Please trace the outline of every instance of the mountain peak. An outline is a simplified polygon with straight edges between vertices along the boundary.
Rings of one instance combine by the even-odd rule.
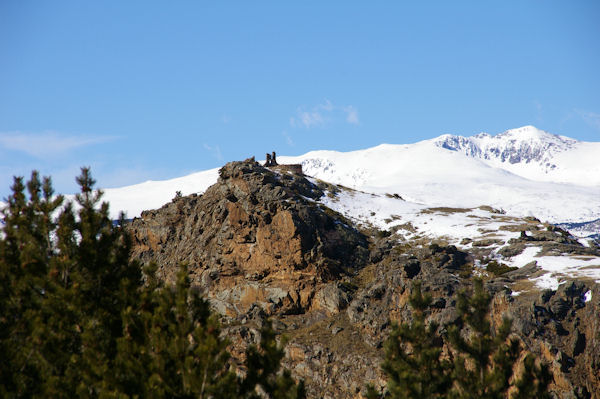
[[[544,141],[554,137],[561,137],[539,129],[532,125],[526,125],[518,128],[510,129],[494,135],[484,132],[468,137],[468,139],[488,140],[511,139],[521,141]]]
[[[269,314],[288,314],[303,311],[320,306],[319,299],[315,294],[316,286],[350,273],[364,265],[368,258],[368,243],[366,237],[335,212],[316,205],[316,201],[325,196],[326,184],[314,184],[302,176],[284,173],[261,166],[253,158],[244,161],[230,162],[220,169],[218,180],[201,195],[177,197],[159,209],[144,212],[130,223],[129,228],[135,243],[132,256],[145,263],[154,260],[161,266],[160,274],[168,280],[174,279],[178,264],[188,263],[192,281],[207,290],[220,293],[212,300],[225,314],[236,318],[251,310],[254,303],[258,303]]]
[[[521,127],[507,130],[499,135],[510,135],[529,136],[527,137],[536,136],[541,136],[550,134],[532,125],[527,125]]]
[[[552,134],[530,125],[508,130],[493,136],[483,132],[470,137],[447,135],[440,136],[435,142],[438,147],[463,153],[467,156],[497,163],[507,163],[511,164],[537,162],[544,166],[546,170],[552,169],[556,166],[552,162],[553,155],[571,148],[576,144],[577,140]]]
[[[550,141],[555,142],[576,141],[575,140],[546,132],[531,125],[527,125],[519,128],[511,129],[493,136],[495,139],[504,139],[504,138],[521,141],[538,142],[546,142]]]

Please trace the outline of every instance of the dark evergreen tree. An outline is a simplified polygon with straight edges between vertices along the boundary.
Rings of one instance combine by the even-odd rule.
[[[388,377],[386,398],[485,398],[489,399],[512,398],[549,398],[548,387],[552,377],[547,366],[538,364],[532,354],[527,354],[523,360],[523,370],[520,375],[515,375],[516,365],[522,355],[522,348],[518,340],[510,337],[512,324],[506,317],[497,329],[492,328],[489,317],[491,295],[486,292],[480,279],[475,279],[473,292],[462,290],[457,297],[458,322],[448,328],[448,336],[443,338],[450,346],[450,354],[453,358],[452,362],[443,358],[441,338],[436,332],[438,326],[433,323],[426,327],[424,312],[430,305],[430,299],[422,296],[419,284],[415,284],[410,303],[414,310],[413,321],[393,328],[385,347],[385,358],[382,368]],[[373,399],[381,397],[370,385],[367,390],[368,399]]]
[[[162,284],[155,278],[155,265],[146,269],[147,284],[143,289],[142,299],[137,309],[129,308],[123,311],[123,329],[125,333],[118,341],[118,354],[115,362],[118,390],[132,397],[136,395],[149,398],[238,398],[238,381],[236,375],[230,368],[227,341],[220,338],[219,324],[215,315],[211,314],[209,306],[190,285],[187,267],[182,267],[178,273],[176,285],[172,286]]]
[[[95,188],[89,169],[83,167],[81,176],[77,178],[82,192],[76,196],[77,212],[69,202],[59,210],[64,198],[54,196],[49,178],[41,182],[36,172],[25,186],[22,178],[16,178],[4,212],[0,249],[0,397],[27,398],[31,397],[150,398],[230,398],[255,397],[257,383],[270,398],[301,398],[302,385],[297,386],[286,371],[278,372],[283,353],[270,332],[264,333],[260,349],[250,348],[246,368],[258,367],[258,378],[240,378],[233,371],[226,348],[228,342],[221,338],[218,320],[211,312],[208,305],[190,285],[186,267],[181,268],[176,285],[166,285],[155,277],[156,266],[149,265],[142,274],[140,265],[129,260],[130,239],[123,227],[123,218],[116,224],[110,219],[106,203],[99,204],[103,193]]]
[[[446,396],[452,384],[450,376],[450,362],[442,356],[443,348],[443,341],[438,331],[438,324],[434,322],[426,323],[426,311],[431,304],[431,295],[422,295],[420,283],[415,283],[409,302],[413,310],[413,319],[411,323],[393,324],[390,336],[385,345],[385,359],[382,365],[382,369],[388,377],[387,389],[389,398],[399,399],[410,398],[442,398]],[[379,395],[372,387],[368,387],[368,399],[378,399]]]
[[[0,385],[0,391],[16,392],[26,396],[37,392],[40,373],[43,369],[44,359],[41,353],[43,348],[39,339],[39,329],[44,326],[40,310],[48,293],[52,288],[52,284],[47,280],[48,264],[53,255],[51,240],[51,235],[55,225],[52,220],[52,214],[61,204],[64,199],[60,196],[54,197],[50,179],[45,177],[41,183],[37,172],[33,172],[30,180],[25,187],[22,177],[16,177],[12,186],[12,194],[7,199],[7,205],[2,212],[3,227],[0,247],[0,356],[3,360],[0,364],[0,377],[4,383]]]
[[[534,356],[527,354],[523,362],[523,371],[520,377],[515,383],[516,390],[511,397],[513,399],[526,399],[530,398],[549,399],[552,397],[548,391],[548,387],[552,380],[552,375],[547,365],[544,364],[538,365]]]
[[[252,345],[247,349],[246,354],[245,368],[248,372],[241,384],[241,391],[245,398],[254,399],[260,399],[265,397],[273,399],[302,399],[306,395],[303,382],[296,384],[287,368],[280,372],[280,363],[284,356],[283,345],[278,344],[276,340],[275,333],[269,321],[267,321],[261,329],[261,339],[259,347]],[[256,387],[260,387],[257,391]]]
[[[449,339],[456,352],[453,375],[455,386],[451,396],[457,398],[506,398],[510,389],[516,385],[515,366],[522,352],[521,346],[518,340],[510,337],[512,324],[508,318],[504,318],[502,323],[496,330],[492,329],[489,318],[489,308],[491,301],[491,295],[484,289],[482,280],[476,279],[474,283],[474,288],[472,292],[464,291],[459,292],[457,300],[457,307],[462,325],[449,327]],[[529,355],[526,366],[527,377],[531,379],[527,388],[522,384],[512,391],[514,395],[519,395],[518,389],[528,389],[533,397],[545,397],[549,380],[546,366],[536,367],[532,362],[533,356]]]

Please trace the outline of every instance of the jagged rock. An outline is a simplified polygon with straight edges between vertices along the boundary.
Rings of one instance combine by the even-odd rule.
[[[391,251],[395,244],[395,240],[385,237],[387,238],[379,238],[375,240],[374,244],[371,249],[369,256],[369,263],[377,263],[381,261],[385,257],[389,255]]]
[[[549,309],[554,317],[559,319],[563,319],[567,314],[570,309],[570,304],[566,300],[559,296],[554,296],[550,301],[549,305]]]
[[[339,283],[333,283],[327,285],[319,290],[314,297],[311,310],[315,310],[322,309],[330,315],[333,315],[346,308],[351,299],[350,295],[340,287]]]
[[[367,260],[367,244],[364,236],[348,224],[342,223],[334,212],[314,203],[324,192],[303,177],[277,173],[261,166],[252,160],[228,163],[221,169],[219,181],[200,196],[183,197],[156,210],[143,212],[141,218],[134,220],[129,227],[134,240],[133,257],[145,262],[155,260],[159,265],[159,274],[168,280],[173,278],[178,263],[187,263],[193,283],[198,284],[218,306],[219,310],[232,317],[244,312],[253,304],[258,303],[270,314],[295,312],[309,308],[319,285],[361,266]]]
[[[532,276],[541,269],[537,265],[537,261],[534,261],[529,263],[524,266],[512,271],[507,272],[502,276],[515,280],[524,279]]]
[[[485,247],[493,245],[504,244],[504,241],[503,241],[499,239],[480,239],[482,240],[473,241],[472,244],[473,247]]]
[[[420,281],[423,292],[432,295],[433,303],[426,316],[440,325],[440,331],[457,321],[455,295],[461,289],[470,287],[474,256],[449,245],[408,245],[398,251],[396,238],[358,230],[351,221],[318,203],[324,191],[304,177],[267,169],[250,160],[228,164],[221,169],[219,181],[203,194],[177,198],[159,209],[145,212],[127,226],[133,238],[133,257],[143,262],[156,261],[159,267],[158,277],[172,281],[179,263],[187,262],[193,284],[207,297],[215,310],[225,316],[223,332],[230,340],[233,359],[241,359],[248,344],[260,342],[260,327],[270,318],[274,329],[289,338],[284,363],[296,377],[306,380],[308,397],[339,398],[357,398],[364,393],[366,382],[382,387],[386,381],[379,367],[383,354],[382,345],[389,333],[391,322],[410,322],[413,313],[408,303],[414,281]],[[542,273],[533,262],[526,266],[487,281],[485,286],[493,295],[491,320],[497,326],[505,315],[513,319],[513,330],[523,345],[549,364],[554,374],[553,393],[558,398],[600,398],[600,308],[598,283],[570,281],[560,285],[557,291],[548,290],[512,296],[513,284],[522,283],[530,287],[529,279]],[[537,245],[549,253],[560,251],[578,254],[595,253],[596,247],[584,248],[559,229],[538,230],[530,228],[526,237],[511,240],[500,252],[506,256],[519,254],[527,245]]]
[[[521,254],[525,248],[524,244],[520,242],[514,242],[501,248],[498,252],[501,255],[506,258],[508,258]]]
[[[437,263],[438,267],[443,268],[454,270],[458,270],[461,266],[465,264],[468,256],[465,252],[460,251],[453,245],[442,247],[435,243],[430,245],[429,249],[433,260]]]

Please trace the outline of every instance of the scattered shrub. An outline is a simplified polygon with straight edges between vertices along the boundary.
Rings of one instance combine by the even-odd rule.
[[[511,267],[505,264],[492,260],[486,265],[486,270],[496,276],[499,276],[514,270],[516,270],[519,268],[515,267]]]

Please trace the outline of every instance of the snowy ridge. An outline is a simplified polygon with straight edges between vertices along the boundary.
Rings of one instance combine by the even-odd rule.
[[[526,163],[535,162],[547,171],[557,167],[552,161],[555,154],[571,149],[577,144],[576,140],[561,136],[551,134],[531,126],[526,126],[521,128],[509,130],[494,136],[485,133],[481,133],[471,137],[466,137],[450,135],[444,135],[436,140],[436,144],[446,149],[463,152],[466,156],[502,163]]]
[[[482,134],[469,138],[447,135],[409,145],[384,144],[368,149],[344,153],[333,151],[314,151],[298,157],[280,157],[282,162],[301,163],[306,174],[327,181],[363,191],[381,194],[397,193],[407,200],[432,206],[473,207],[488,205],[518,216],[533,216],[552,223],[580,223],[600,218],[600,160],[600,143],[586,143],[540,131],[530,126],[508,131],[496,136]]]
[[[571,278],[591,279],[600,283],[600,257],[563,254],[559,256],[543,254],[543,249],[538,243],[534,243],[524,249],[522,253],[511,257],[501,256],[501,248],[520,236],[520,229],[544,229],[544,225],[533,219],[524,219],[499,213],[499,211],[489,207],[467,208],[432,208],[425,205],[409,202],[391,195],[382,195],[362,192],[343,188],[340,192],[326,194],[320,199],[321,203],[351,219],[356,223],[376,227],[381,230],[395,230],[400,243],[405,242],[417,243],[424,238],[426,243],[432,240],[441,240],[471,253],[476,249],[476,243],[488,241],[482,245],[489,250],[488,257],[507,265],[520,268],[534,262],[540,270],[539,276],[532,280],[537,287],[556,290],[560,284]],[[482,267],[480,261],[476,261],[476,266]],[[586,240],[582,240],[585,245],[590,245]]]
[[[139,217],[142,211],[158,208],[173,199],[178,191],[185,196],[194,193],[202,193],[210,186],[216,182],[218,177],[218,168],[195,173],[182,177],[169,180],[159,181],[150,181],[120,188],[114,188],[104,189],[104,194],[103,200],[109,202],[110,208],[111,216],[116,219],[121,211],[125,212],[127,218]]]
[[[501,168],[528,179],[585,185],[589,186],[600,185],[600,164],[596,161],[600,151],[600,143],[591,143],[581,142],[564,136],[554,135],[531,126],[525,126],[520,128],[509,130],[493,136],[486,133],[482,133],[469,137],[450,135],[444,135],[434,140],[436,145],[447,150],[459,152],[469,157],[481,160],[490,166]]]
[[[596,219],[588,222],[574,223],[566,223],[558,224],[558,227],[568,230],[572,234],[576,236],[583,237],[589,237],[600,241],[600,219]]]
[[[600,218],[600,143],[587,143],[547,133],[532,127],[525,127],[508,131],[495,136],[481,134],[468,138],[446,135],[412,144],[397,145],[387,144],[353,152],[313,151],[297,157],[278,156],[279,163],[302,163],[305,174],[332,183],[375,194],[398,194],[408,201],[429,206],[466,207],[492,206],[515,216],[533,216],[552,223],[584,223]],[[139,216],[142,210],[158,208],[172,199],[179,190],[184,195],[203,192],[218,179],[218,169],[213,169],[166,181],[151,181],[126,187],[105,189],[105,200],[110,201],[111,215],[116,217],[122,209],[130,218]]]

